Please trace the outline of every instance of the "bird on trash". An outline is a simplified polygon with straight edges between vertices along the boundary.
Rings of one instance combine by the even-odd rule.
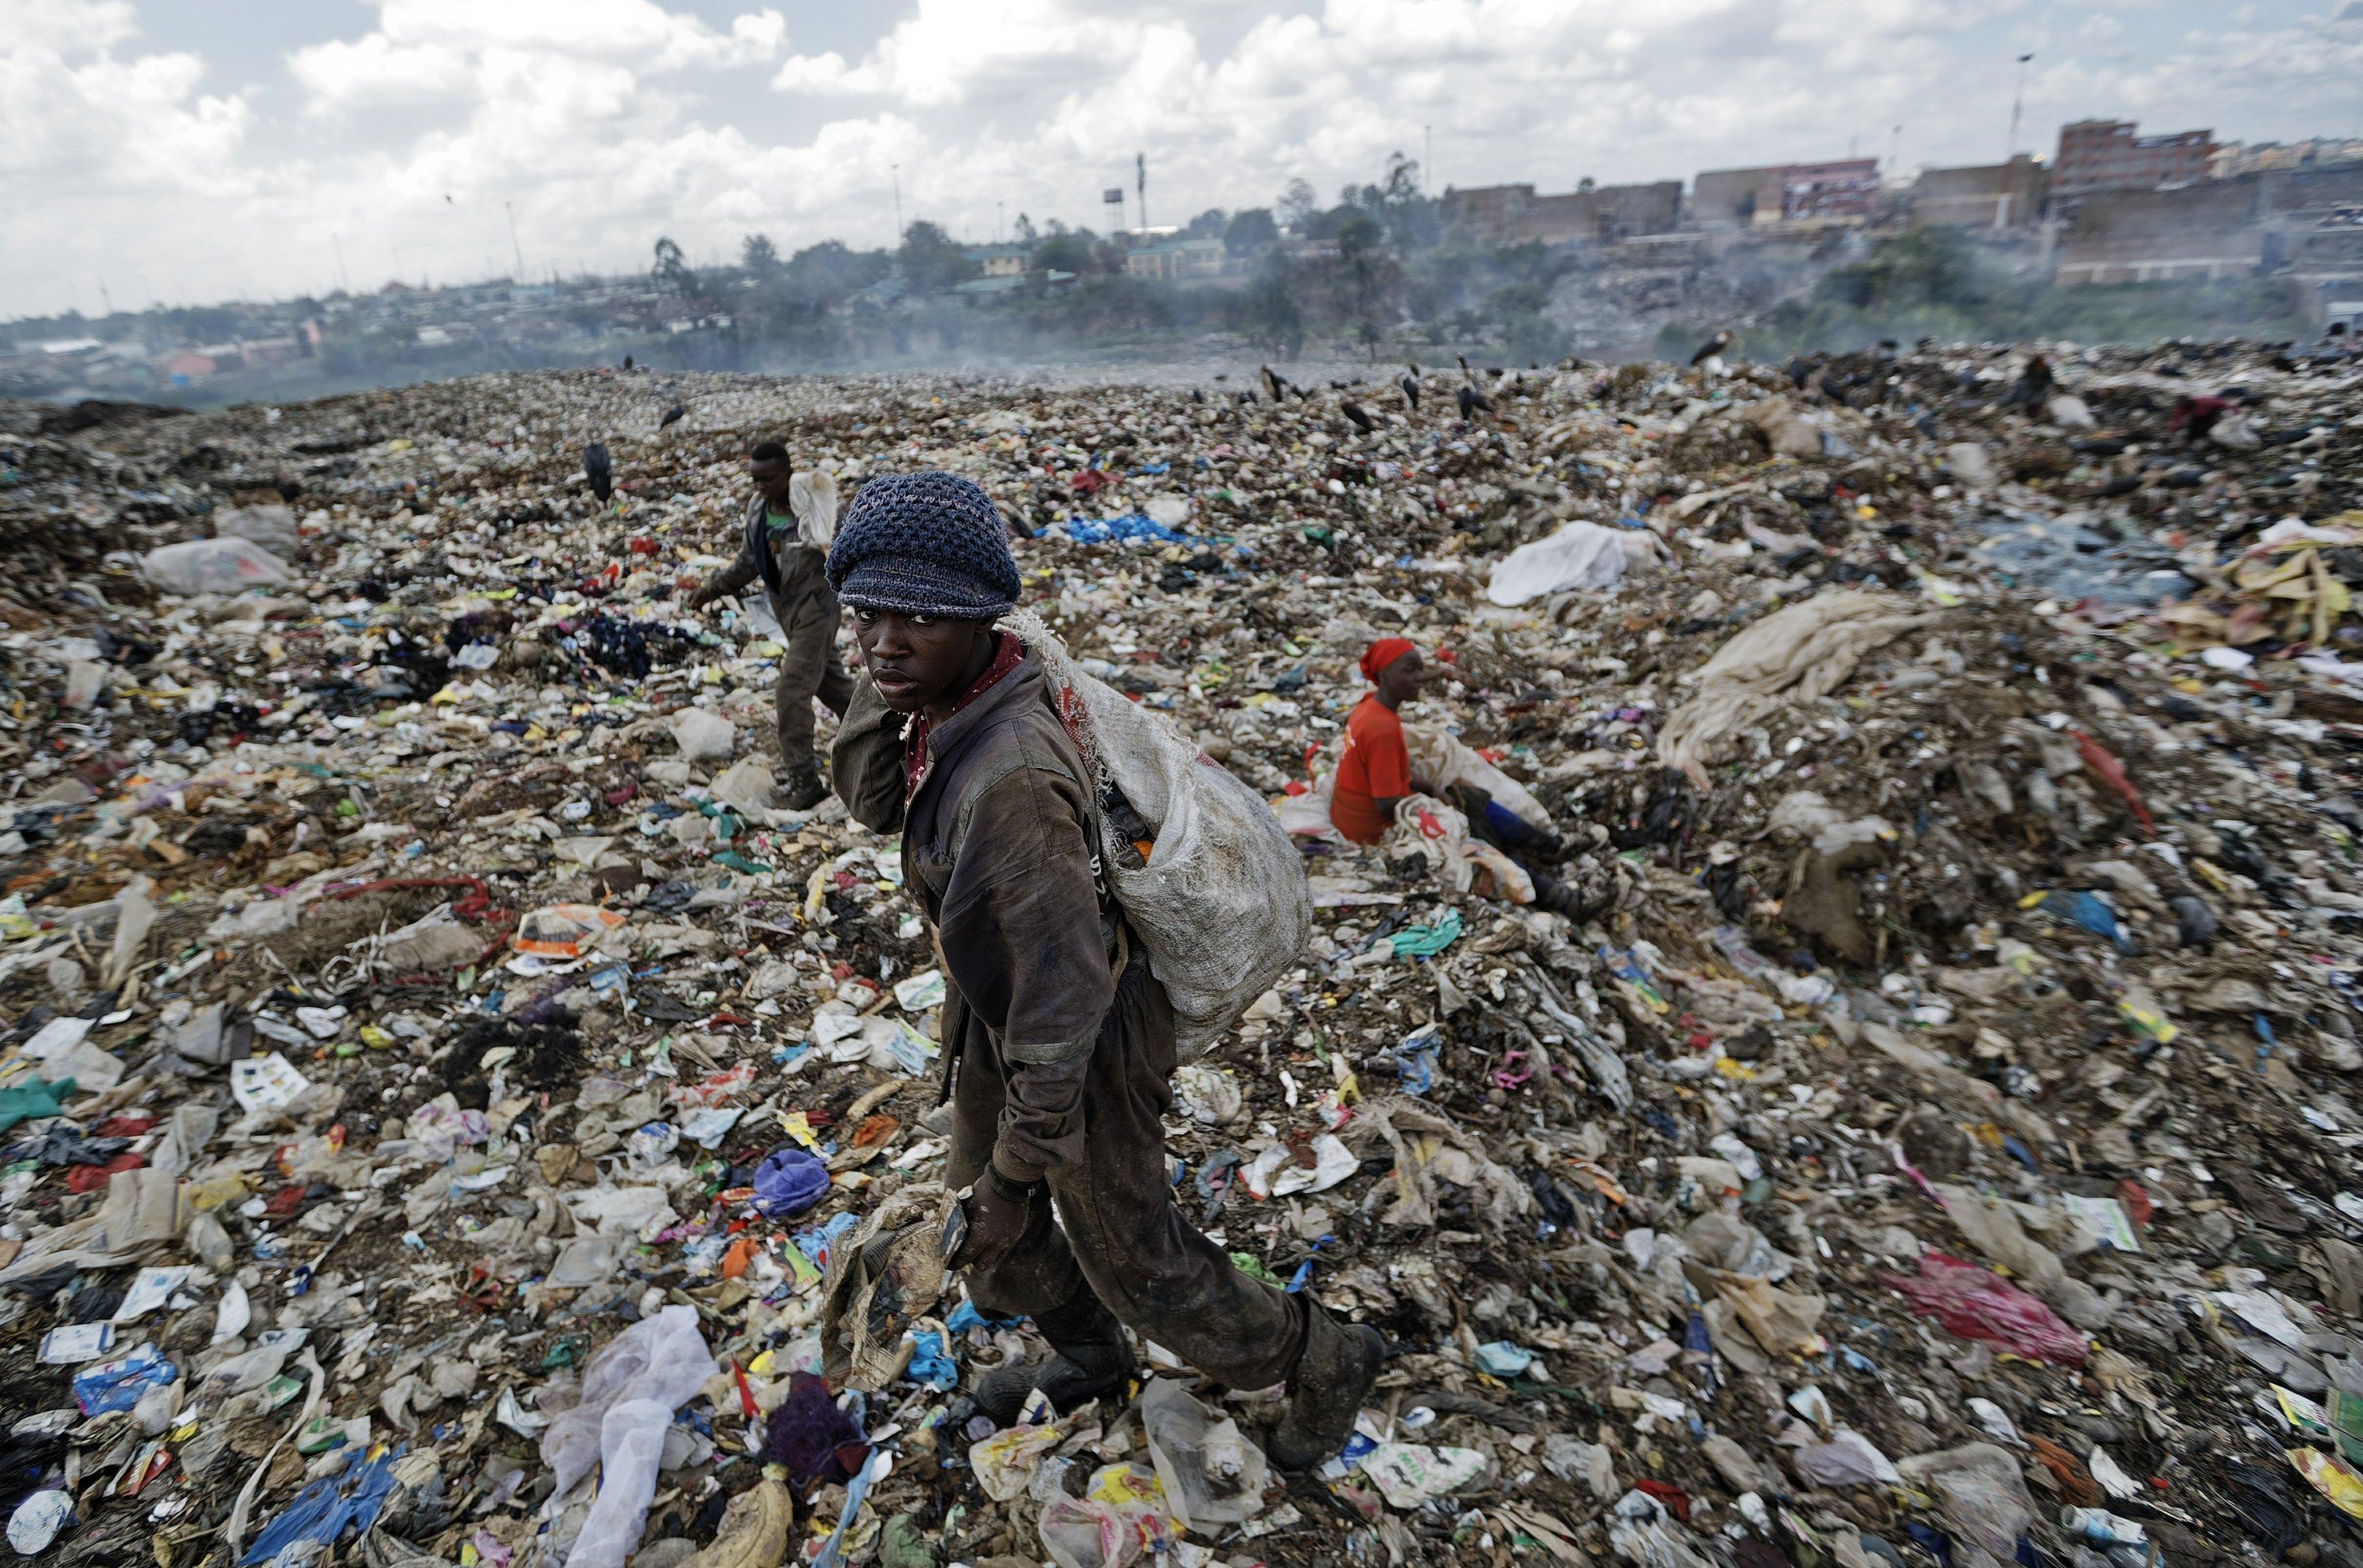
[[[609,451],[603,443],[594,442],[582,449],[583,470],[593,491],[603,507],[608,502],[613,493],[612,470]]]
[[[2031,412],[2039,411],[2047,404],[2054,391],[2055,378],[2046,357],[2038,352],[2029,357],[2008,399],[2009,406]]]
[[[1267,366],[1260,366],[1259,378],[1265,393],[1275,405],[1282,403],[1291,384]]]
[[[1345,401],[1340,403],[1340,412],[1365,435],[1375,433],[1376,422],[1369,413],[1353,401]]]
[[[1411,410],[1416,413],[1419,402],[1419,383],[1415,371],[1408,370],[1398,384]]]
[[[1491,405],[1487,398],[1472,385],[1465,382],[1457,389],[1457,400],[1461,418],[1465,420],[1473,419],[1475,412],[1481,410],[1490,411]]]
[[[687,412],[685,403],[678,401],[664,412],[660,421],[660,430],[682,419]]]
[[[1723,328],[1718,330],[1709,341],[1700,347],[1689,361],[1691,368],[1699,368],[1709,359],[1718,356],[1733,343],[1735,336],[1729,328]]]
[[[1473,387],[1476,383],[1477,379],[1473,370],[1464,355],[1456,351],[1455,358],[1463,373],[1464,381]]]

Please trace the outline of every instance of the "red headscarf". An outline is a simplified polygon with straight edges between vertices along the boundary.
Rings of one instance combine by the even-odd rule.
[[[1414,645],[1408,639],[1401,637],[1385,637],[1371,643],[1360,659],[1359,668],[1366,679],[1375,683],[1382,672],[1404,655],[1414,651]]]

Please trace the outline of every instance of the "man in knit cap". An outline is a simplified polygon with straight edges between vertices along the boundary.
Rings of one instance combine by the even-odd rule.
[[[853,686],[836,648],[841,612],[823,569],[829,518],[800,517],[791,509],[792,467],[784,446],[766,441],[752,448],[749,473],[754,488],[742,518],[740,549],[732,562],[697,589],[685,602],[693,611],[760,578],[781,630],[782,647],[774,695],[783,785],[791,810],[808,811],[826,796],[814,755],[815,695],[835,713],[843,715]],[[835,497],[833,481],[816,491],[833,514]]]
[[[1337,1321],[1313,1300],[1256,1281],[1184,1219],[1171,1199],[1161,1119],[1170,1108],[1176,1035],[1171,1006],[1099,874],[1097,790],[1055,712],[1039,657],[993,622],[1013,607],[1021,585],[997,509],[974,482],[944,472],[874,478],[859,491],[827,558],[827,581],[850,611],[865,665],[833,753],[834,783],[858,819],[880,833],[900,832],[905,883],[934,929],[947,982],[941,1030],[948,1075],[956,1071],[948,1183],[966,1191],[968,1238],[956,1260],[981,1310],[1032,1317],[1056,1353],[1045,1362],[993,1370],[975,1390],[980,1408],[1005,1425],[1037,1387],[1062,1409],[1122,1389],[1135,1364],[1126,1326],[1234,1388],[1289,1386],[1290,1401],[1269,1451],[1283,1465],[1315,1465],[1339,1452],[1384,1351],[1376,1330]]]

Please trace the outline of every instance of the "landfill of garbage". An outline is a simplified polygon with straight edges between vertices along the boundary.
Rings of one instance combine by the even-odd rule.
[[[2235,1557],[2363,1568],[2363,1209],[2357,753],[2363,737],[2363,371],[2333,350],[2175,343],[2153,350],[1930,347],[1770,364],[1641,364],[1060,388],[990,379],[513,374],[204,414],[0,407],[0,1325],[6,1540],[41,1562],[596,1568],[1621,1561],[1636,1568],[2196,1564]],[[973,476],[1009,519],[1028,602],[1073,655],[1301,824],[1315,922],[1300,962],[1177,1080],[1168,1135],[1182,1208],[1250,1271],[1384,1332],[1392,1355],[1347,1449],[1314,1474],[1265,1463],[1276,1391],[1216,1387],[1150,1344],[1126,1396],[996,1429],[967,1391],[1039,1336],[977,1311],[926,1240],[941,1214],[937,962],[894,850],[836,802],[782,810],[769,751],[776,641],[758,593],[689,613],[682,601],[735,547],[749,445],[768,438],[840,482],[924,468]],[[1542,910],[1438,840],[1341,845],[1314,820],[1367,643],[1408,637],[1444,674],[1404,716],[1562,840],[1577,915]]]

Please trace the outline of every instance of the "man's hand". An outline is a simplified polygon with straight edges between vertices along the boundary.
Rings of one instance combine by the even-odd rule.
[[[988,1268],[1001,1260],[1016,1244],[1028,1226],[1031,1209],[1030,1192],[1012,1187],[989,1167],[973,1185],[962,1201],[969,1226],[968,1238],[952,1263],[959,1269]]]
[[[702,610],[714,597],[706,586],[701,585],[688,595],[684,602],[685,609],[692,612]]]

